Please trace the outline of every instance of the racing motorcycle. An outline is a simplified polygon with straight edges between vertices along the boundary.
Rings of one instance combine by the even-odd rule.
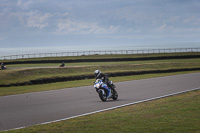
[[[6,69],[6,68],[5,64],[4,66],[1,66],[1,70]]]
[[[118,98],[118,94],[116,90],[115,91],[114,86],[112,89],[108,87],[108,85],[103,82],[102,79],[97,79],[95,83],[94,81],[94,87],[99,95],[100,99],[104,102],[108,100],[106,99],[110,99],[117,100]]]

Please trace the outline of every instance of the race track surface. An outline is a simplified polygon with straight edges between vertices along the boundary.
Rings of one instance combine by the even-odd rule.
[[[98,95],[92,85],[88,86],[73,88],[40,92],[34,93],[30,93],[17,95],[5,96],[0,97],[0,131],[16,128],[38,124],[70,117],[91,112],[125,104],[138,101],[170,94],[200,87],[200,73],[195,73],[191,74],[188,74],[155,78],[139,80],[122,82],[115,83],[117,87],[116,89],[119,95],[119,99],[116,101],[111,101],[103,102],[99,99]]]

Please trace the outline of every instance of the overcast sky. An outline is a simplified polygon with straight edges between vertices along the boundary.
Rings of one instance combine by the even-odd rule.
[[[57,45],[61,46],[74,45],[124,45],[166,43],[200,43],[200,0],[0,0],[0,47],[7,47],[40,46],[53,46]]]

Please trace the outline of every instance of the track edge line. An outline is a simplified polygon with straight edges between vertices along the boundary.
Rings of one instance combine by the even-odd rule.
[[[41,125],[53,123],[62,121],[71,119],[83,116],[85,116],[93,114],[102,112],[115,109],[124,107],[132,105],[141,103],[155,100],[168,97],[176,95],[185,93],[193,91],[198,90],[200,89],[200,87],[198,88],[196,88],[188,90],[178,92],[174,93],[161,96],[157,97],[150,98],[148,99],[135,102],[133,102],[117,106],[104,109],[91,112],[82,114],[69,117],[65,118],[52,121],[42,123],[28,126],[20,127],[7,130],[2,130],[5,131],[15,130],[22,129],[28,127],[34,126],[37,125]],[[0,132],[2,132],[1,130]]]

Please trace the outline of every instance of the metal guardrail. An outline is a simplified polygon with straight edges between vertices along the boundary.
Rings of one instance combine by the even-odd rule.
[[[1,55],[0,60],[9,60],[18,59],[33,58],[50,57],[54,57],[71,56],[75,56],[92,55],[97,55],[114,54],[139,54],[156,53],[170,53],[187,52],[200,52],[200,48],[170,48],[168,49],[151,49],[133,50],[117,50],[99,51],[86,51],[70,52],[52,53],[44,53],[26,54],[12,55],[6,56],[2,56]]]

